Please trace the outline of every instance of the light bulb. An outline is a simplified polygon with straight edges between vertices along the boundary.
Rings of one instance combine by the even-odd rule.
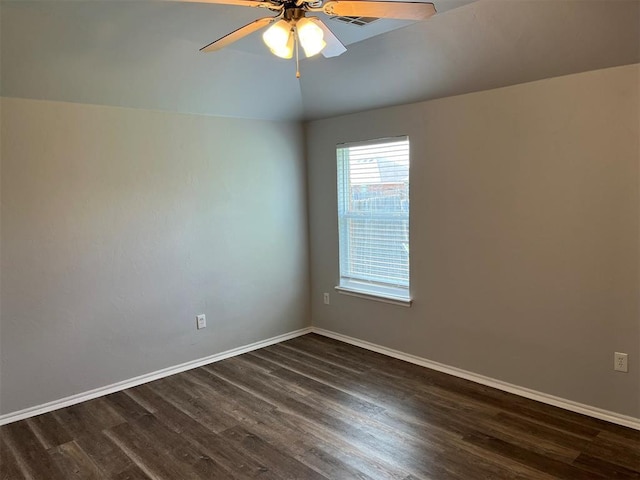
[[[308,18],[301,18],[296,24],[298,37],[305,53],[306,57],[310,57],[315,55],[321,51],[326,46],[326,42],[323,40],[324,32],[318,25]]]
[[[291,59],[293,54],[293,42],[294,42],[291,25],[285,20],[280,20],[263,33],[263,41],[270,49],[273,54],[282,58]]]
[[[293,55],[294,49],[294,36],[289,34],[289,38],[286,45],[282,48],[275,49],[271,49],[272,53],[277,56],[286,59],[291,59]]]

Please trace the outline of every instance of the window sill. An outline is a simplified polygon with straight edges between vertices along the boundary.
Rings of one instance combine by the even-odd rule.
[[[341,286],[336,286],[335,290],[341,294],[357,297],[404,307],[412,307],[412,300],[398,297],[376,294]]]

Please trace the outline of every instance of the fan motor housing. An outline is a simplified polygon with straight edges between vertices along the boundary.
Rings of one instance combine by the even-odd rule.
[[[286,3],[283,17],[286,20],[297,21],[305,16],[305,11],[303,8],[295,7],[288,7]]]

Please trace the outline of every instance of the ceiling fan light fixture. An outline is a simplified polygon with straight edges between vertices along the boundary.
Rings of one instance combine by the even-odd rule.
[[[276,16],[260,18],[239,28],[201,48],[200,51],[211,52],[219,50],[263,28],[270,26],[263,34],[263,40],[273,54],[281,58],[290,59],[295,52],[297,66],[299,59],[299,43],[307,57],[311,57],[321,52],[326,59],[336,57],[346,52],[346,47],[334,34],[320,18],[313,16],[306,18],[306,14],[312,12],[320,12],[333,18],[338,18],[342,21],[362,25],[380,18],[407,20],[425,20],[436,13],[435,6],[427,1],[406,0],[180,0],[185,2],[224,4],[265,8],[273,12],[278,12]],[[299,79],[299,69],[297,75]]]
[[[289,59],[293,57],[294,44],[293,31],[289,22],[285,20],[281,20],[277,22],[264,32],[263,37],[263,41],[269,48],[273,54],[282,58]]]
[[[297,23],[296,27],[299,40],[302,47],[305,53],[306,57],[311,57],[322,51],[326,45],[324,38],[324,32],[318,25],[311,20],[303,17]]]

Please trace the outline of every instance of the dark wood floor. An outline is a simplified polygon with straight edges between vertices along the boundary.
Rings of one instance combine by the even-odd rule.
[[[640,478],[640,432],[558,409],[312,334],[151,383],[9,425],[1,427],[1,478],[9,480],[108,479],[113,480],[247,478],[282,479],[553,479],[607,479]]]

